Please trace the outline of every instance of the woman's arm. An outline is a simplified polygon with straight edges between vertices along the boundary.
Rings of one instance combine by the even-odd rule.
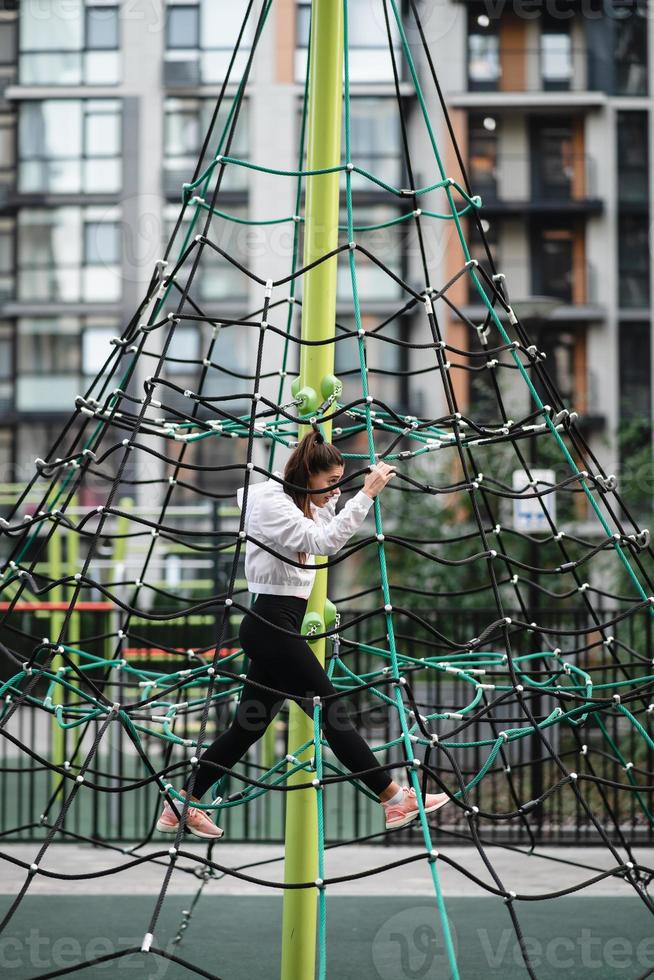
[[[324,556],[337,553],[363,522],[373,502],[372,498],[361,490],[348,501],[340,512],[318,522],[306,517],[286,494],[273,494],[260,500],[257,517],[257,522],[268,540],[289,550]]]

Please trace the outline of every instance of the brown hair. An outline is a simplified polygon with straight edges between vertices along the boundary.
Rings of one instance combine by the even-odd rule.
[[[312,495],[295,488],[309,488],[309,476],[329,470],[335,466],[344,466],[344,458],[338,449],[332,444],[324,440],[319,431],[313,430],[304,437],[290,455],[284,470],[284,480],[293,486],[285,486],[285,490],[291,497],[296,505],[306,517],[312,518],[310,504]],[[299,562],[303,564],[307,561],[307,553],[301,551],[298,555]]]

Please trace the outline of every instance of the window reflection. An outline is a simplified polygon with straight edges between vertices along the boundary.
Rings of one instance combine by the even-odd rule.
[[[23,193],[40,192],[65,193],[116,193],[121,188],[121,136],[120,132],[121,110],[119,100],[52,100],[25,102],[19,106],[19,191]]]
[[[649,219],[648,214],[627,214],[619,214],[618,225],[619,282],[619,307],[626,309],[648,308],[650,299],[650,266]]]
[[[16,406],[19,411],[30,412],[44,410],[64,412],[72,408],[76,395],[89,386],[113,349],[108,341],[118,333],[118,322],[115,318],[63,316],[51,317],[22,317],[18,319],[16,352],[17,360]]]
[[[15,370],[14,359],[14,347],[13,328],[10,323],[2,322],[0,326],[0,409],[4,412],[10,411],[13,406],[13,398],[14,392],[13,379]],[[1,438],[2,430],[0,431]]]
[[[566,89],[570,87],[572,76],[572,50],[570,34],[559,31],[546,31],[541,36],[541,72],[544,89]]]
[[[406,250],[406,242],[409,232],[408,225],[396,224],[388,227],[355,233],[356,239],[380,261],[398,276],[402,277],[402,260]],[[355,258],[358,296],[361,301],[394,301],[402,296],[409,298],[398,283],[383,269],[361,252],[357,252]],[[384,223],[398,217],[401,212],[391,207],[381,206],[359,206],[355,208],[354,219],[355,226],[370,226]],[[338,257],[337,286],[337,300],[351,305],[353,301],[353,291],[348,252],[341,252]],[[347,226],[347,215],[344,210],[339,217],[341,225]],[[339,242],[347,241],[345,233],[341,232]]]
[[[402,349],[398,344],[390,343],[380,338],[376,339],[367,338],[365,345],[369,390],[374,397],[388,405],[397,406],[402,400],[402,378],[397,376],[397,372],[402,368]],[[347,403],[362,399],[361,365],[358,340],[355,335],[335,344],[335,373],[343,383],[343,394],[340,401]],[[381,337],[392,339],[406,339],[398,322],[394,321],[386,326],[380,331]],[[340,326],[349,331],[356,331],[354,317],[338,316],[337,320]],[[363,329],[371,330],[378,325],[378,319],[368,316],[362,316]],[[336,335],[343,332],[337,328]]]
[[[47,210],[38,208],[21,209],[18,218],[18,300],[25,302],[61,301],[66,302],[100,302],[117,301],[121,294],[121,284],[117,242],[119,209],[68,207]]]
[[[20,35],[19,76],[21,84],[73,85],[86,84],[116,84],[120,79],[118,5],[96,5],[78,0],[69,0],[65,3],[44,4],[39,0],[23,0],[20,6]]]
[[[0,223],[0,301],[6,301],[14,298],[14,259],[15,225],[13,218],[1,218]]]
[[[165,109],[163,177],[165,194],[179,200],[182,184],[191,180],[215,107],[213,99],[183,99],[171,98],[166,100]],[[242,101],[230,147],[230,156],[240,159],[248,159],[249,150],[247,101]],[[203,170],[217,153],[219,145],[224,150],[231,125],[227,128],[227,135],[221,144],[221,137],[233,104],[232,100],[224,99],[214,126],[203,166]],[[248,186],[248,170],[243,167],[226,165],[221,182],[221,189],[225,191],[246,191]]]
[[[497,120],[492,116],[471,113],[468,124],[469,173],[473,193],[480,195],[485,203],[496,200],[498,193],[498,146],[500,131]]]
[[[357,97],[351,100],[351,159],[358,166],[394,187],[402,187],[401,138],[397,102],[393,99]],[[370,191],[378,189],[368,179],[357,174],[352,174],[352,189]],[[343,137],[342,144],[344,154],[345,142]]]
[[[198,302],[212,302],[238,300],[247,296],[249,280],[247,276],[212,248],[205,246],[192,283],[191,295]],[[215,216],[211,223],[208,235],[210,240],[247,268],[250,263],[248,253],[248,226]],[[183,288],[187,280],[196,257],[194,250],[176,275],[176,282]],[[166,207],[166,236],[171,234],[177,221],[179,209],[177,204]],[[226,211],[237,217],[247,217],[247,206],[243,204],[230,204]],[[188,208],[184,220],[177,234],[180,245],[187,231],[190,219]]]
[[[227,3],[218,3],[214,0],[200,0],[189,4],[169,3],[167,9],[165,71],[165,81],[168,86],[218,83],[225,79],[234,50],[237,46],[239,33],[248,9],[248,0],[231,0]],[[248,15],[243,34],[231,70],[230,79],[237,82],[242,77],[251,45],[256,18],[252,8]]]
[[[646,6],[640,3],[623,4],[616,1],[613,12],[613,22],[615,26],[615,92],[619,95],[646,95],[648,87],[647,70],[647,34],[648,22]]]
[[[501,72],[498,29],[496,20],[491,21],[487,15],[478,13],[476,9],[470,8],[468,14],[468,84],[470,90],[492,90],[498,88]]]
[[[348,0],[349,71],[350,82],[393,81],[393,64],[390,54],[388,36],[383,5],[377,0]],[[299,0],[297,8],[297,40],[295,76],[298,81],[306,77],[311,0]],[[388,17],[398,73],[402,76],[404,60],[401,54],[400,39],[392,8],[388,4]]]

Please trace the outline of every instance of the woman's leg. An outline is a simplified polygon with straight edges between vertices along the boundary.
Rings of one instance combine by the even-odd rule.
[[[200,763],[192,792],[193,797],[199,800],[212,784],[218,780],[226,769],[232,769],[247,751],[263,734],[282,706],[284,699],[272,693],[251,685],[247,681],[253,681],[268,687],[281,687],[269,673],[251,660],[247,673],[242,694],[230,727],[220,734],[199,758]],[[203,760],[214,763],[219,767],[202,764]],[[190,776],[183,788],[189,790]]]
[[[322,698],[337,693],[326,672],[306,641],[300,638],[284,637],[266,651],[268,674],[276,678],[275,686],[291,695],[301,696],[305,699],[299,703],[309,716],[313,717],[313,706],[310,699],[317,695]],[[349,717],[346,701],[343,697],[326,702],[322,707],[322,726],[329,745],[341,763],[352,772],[373,771],[359,778],[378,796],[385,795],[387,791],[395,785],[387,771],[379,768],[379,763],[374,754]]]

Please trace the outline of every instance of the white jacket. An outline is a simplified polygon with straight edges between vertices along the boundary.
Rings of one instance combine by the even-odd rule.
[[[298,567],[284,560],[298,561],[298,552],[307,552],[307,564],[315,564],[315,555],[327,556],[337,553],[363,522],[373,502],[361,489],[349,500],[337,515],[335,509],[340,490],[321,508],[311,502],[311,510],[316,520],[306,517],[277,481],[270,478],[263,483],[249,484],[244,529],[249,536],[273,549],[278,555],[270,554],[251,540],[247,540],[245,554],[245,571],[249,592],[288,595],[309,598],[316,572],[314,568]],[[238,488],[237,493],[238,506],[242,507],[244,488]],[[274,475],[283,480],[283,473],[274,470]]]

